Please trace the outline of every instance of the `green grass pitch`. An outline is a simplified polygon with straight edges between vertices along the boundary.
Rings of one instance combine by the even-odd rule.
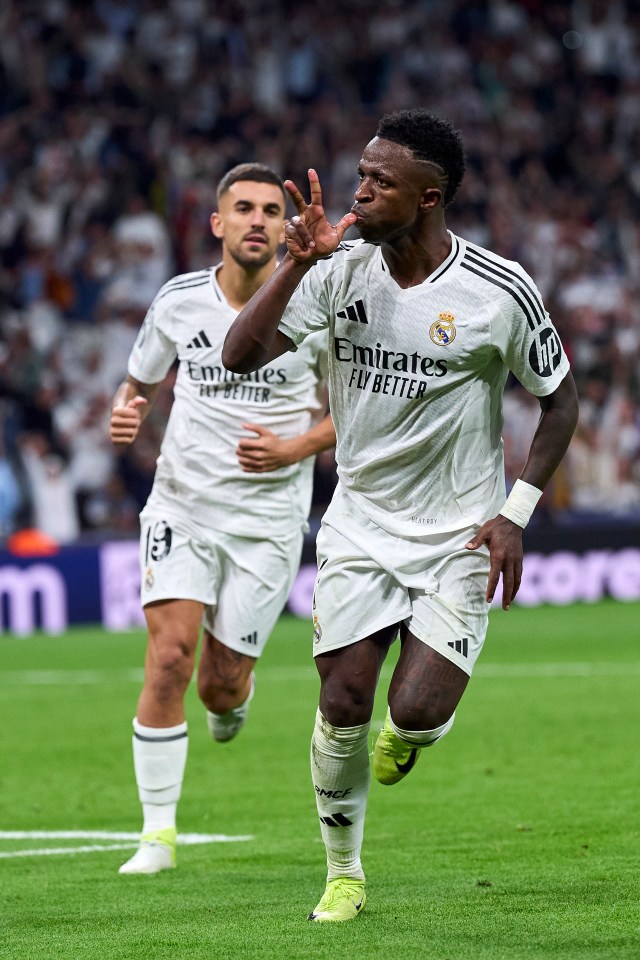
[[[98,629],[75,630],[60,638],[0,639],[2,721],[0,744],[0,954],[12,960],[240,960],[324,960],[374,958],[446,960],[637,960],[640,956],[640,841],[638,688],[640,679],[640,604],[493,611],[487,644],[450,736],[423,756],[408,779],[390,788],[372,782],[363,859],[368,879],[367,910],[351,924],[317,926],[304,919],[323,891],[325,868],[308,768],[309,741],[318,693],[308,622],[283,617],[257,671],[257,690],[248,725],[236,741],[223,746],[210,742],[194,688],[189,690],[190,755],[179,815],[180,833],[250,835],[250,840],[179,847],[179,869],[153,877],[119,877],[116,869],[131,851],[106,848],[124,840],[37,837],[33,831],[133,832],[141,827],[131,765],[131,721],[139,690],[145,637],[140,633],[109,635]],[[383,675],[374,723],[381,722],[393,653]]]

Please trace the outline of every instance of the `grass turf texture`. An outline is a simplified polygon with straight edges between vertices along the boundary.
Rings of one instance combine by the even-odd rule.
[[[246,729],[229,745],[211,743],[193,687],[189,690],[190,754],[179,817],[179,831],[254,835],[251,842],[180,847],[177,870],[154,877],[119,877],[116,870],[129,850],[0,859],[0,953],[12,959],[209,960],[276,958],[283,960],[398,957],[437,960],[619,960],[640,957],[637,688],[640,675],[640,605],[602,605],[493,611],[488,642],[451,734],[435,748],[424,752],[411,776],[392,788],[372,783],[363,857],[368,878],[366,911],[350,924],[316,926],[305,921],[324,887],[324,857],[309,778],[308,749],[319,685],[310,656],[310,625],[283,617],[258,668],[257,692]],[[0,639],[3,728],[0,743],[0,830],[136,830],[141,826],[130,751],[131,721],[139,689],[144,646],[143,634],[110,635],[88,628],[58,638]],[[0,852],[76,844],[80,841],[0,840]],[[393,651],[381,681],[375,721],[381,723]]]

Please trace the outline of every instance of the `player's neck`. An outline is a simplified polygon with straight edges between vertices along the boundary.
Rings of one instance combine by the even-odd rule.
[[[241,310],[275,270],[277,264],[275,258],[262,267],[252,270],[238,264],[230,257],[226,257],[217,272],[216,278],[221,290],[230,306],[237,310]]]
[[[411,236],[400,237],[397,241],[382,244],[382,254],[392,277],[400,287],[404,289],[419,285],[431,275],[450,255],[452,246],[450,235],[443,223],[440,229],[424,234],[417,239]]]

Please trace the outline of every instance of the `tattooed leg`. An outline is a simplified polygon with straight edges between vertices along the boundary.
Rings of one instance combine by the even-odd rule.
[[[251,691],[251,673],[257,660],[230,649],[205,630],[198,672],[198,694],[207,709],[217,714],[224,714],[246,701]]]
[[[429,730],[444,724],[453,714],[467,686],[469,676],[450,661],[404,629],[401,634],[402,650],[389,687],[389,703],[392,717],[396,725],[407,730]]]

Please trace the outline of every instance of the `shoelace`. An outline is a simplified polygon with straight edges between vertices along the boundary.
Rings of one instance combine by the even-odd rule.
[[[324,908],[328,908],[332,906],[336,898],[346,896],[355,899],[360,890],[356,885],[359,881],[347,882],[343,881],[339,884],[335,884],[322,896],[321,904]]]

